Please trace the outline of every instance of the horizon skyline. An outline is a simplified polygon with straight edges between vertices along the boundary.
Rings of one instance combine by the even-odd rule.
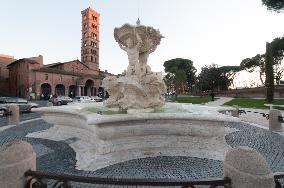
[[[248,1],[242,0],[237,2],[233,1],[218,0],[213,3],[207,0],[201,2],[181,0],[177,3],[167,0],[164,4],[159,0],[152,2],[148,0],[140,1],[125,0],[121,3],[111,0],[107,2],[100,0],[93,1],[89,0],[85,1],[80,0],[72,2],[66,5],[65,1],[56,2],[55,0],[38,2],[31,0],[19,3],[13,0],[0,3],[0,16],[4,17],[10,6],[18,11],[2,23],[3,27],[0,37],[0,54],[12,55],[17,59],[42,55],[44,59],[44,64],[70,61],[76,59],[81,60],[81,11],[90,6],[101,14],[100,43],[100,69],[116,74],[122,73],[128,64],[127,55],[119,47],[113,37],[113,29],[127,23],[134,24],[139,16],[141,24],[150,25],[160,30],[164,37],[156,51],[149,56],[149,65],[157,72],[164,71],[163,63],[167,60],[175,58],[183,58],[192,60],[199,73],[202,66],[214,63],[220,66],[233,65],[239,65],[242,59],[248,58],[265,52],[265,43],[272,41],[275,37],[283,37],[284,26],[277,23],[284,19],[284,15],[267,11],[265,6],[261,5],[261,0]],[[13,21],[20,17],[23,21],[13,25]],[[34,13],[39,13],[36,18],[29,10],[34,7]],[[154,11],[152,7],[158,7],[160,12]],[[20,16],[24,7],[27,13]],[[22,28],[19,33],[27,37],[20,37],[17,31]],[[277,25],[277,30],[268,28],[275,28]]]

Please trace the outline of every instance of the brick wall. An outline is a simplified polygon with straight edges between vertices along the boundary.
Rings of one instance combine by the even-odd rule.
[[[219,92],[215,95],[220,96],[234,97],[247,98],[265,98],[265,88],[263,87],[259,87],[255,88],[249,88],[239,89],[222,92]],[[275,86],[274,95],[275,98],[284,98],[284,85],[278,85],[280,86]]]

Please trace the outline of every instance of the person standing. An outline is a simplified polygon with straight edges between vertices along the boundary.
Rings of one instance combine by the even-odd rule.
[[[215,95],[213,91],[211,91],[210,97],[211,95],[211,100],[214,101],[214,99]]]

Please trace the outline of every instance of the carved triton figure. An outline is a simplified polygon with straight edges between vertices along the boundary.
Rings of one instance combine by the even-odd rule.
[[[125,46],[121,43],[119,43],[120,48],[126,51],[128,56],[129,64],[127,70],[126,75],[134,75],[135,71],[135,67],[138,63],[139,59],[139,51],[142,44],[142,41],[139,35],[134,31],[137,40],[137,44],[135,46],[135,41],[130,37],[126,39],[126,46]]]

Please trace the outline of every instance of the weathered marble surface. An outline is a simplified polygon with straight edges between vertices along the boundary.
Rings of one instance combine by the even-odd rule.
[[[38,111],[44,111],[43,119],[49,123],[56,125],[44,133],[36,133],[42,138],[52,138],[52,140],[63,140],[69,137],[75,137],[80,139],[70,145],[76,151],[77,168],[84,170],[96,170],[110,165],[137,158],[161,156],[203,156],[210,159],[220,160],[224,160],[224,153],[230,148],[225,141],[225,136],[230,133],[235,131],[235,129],[225,127],[225,122],[238,122],[237,118],[230,117],[226,115],[218,113],[218,109],[224,111],[226,108],[213,108],[201,106],[196,106],[195,112],[191,112],[191,105],[173,104],[165,105],[165,108],[176,109],[184,113],[142,113],[111,115],[100,115],[86,111],[91,105],[96,105],[100,108],[99,104],[81,104],[77,107],[76,104],[60,107],[52,107],[36,109]]]
[[[162,36],[159,31],[151,27],[140,25],[133,26],[129,24],[126,24],[121,27],[114,30],[114,36],[120,47],[123,50],[127,52],[129,64],[124,74],[118,78],[114,76],[108,77],[103,80],[103,86],[110,96],[110,98],[105,102],[105,106],[112,108],[117,107],[124,110],[133,109],[141,109],[159,107],[164,104],[164,99],[162,96],[166,91],[166,87],[164,83],[162,73],[158,73],[152,72],[150,67],[147,63],[149,54],[155,51],[161,40]]]
[[[241,146],[236,148],[230,149],[226,154],[224,165],[224,176],[229,177],[232,181],[232,188],[274,188],[275,186],[274,177],[272,173],[268,164],[262,155],[255,150],[251,148],[245,146]]]
[[[13,188],[24,187],[27,179],[24,175],[24,173],[28,170],[36,170],[36,155],[33,150],[32,146],[28,143],[23,141],[16,141],[11,143],[10,143],[0,147],[0,176],[1,188]]]

